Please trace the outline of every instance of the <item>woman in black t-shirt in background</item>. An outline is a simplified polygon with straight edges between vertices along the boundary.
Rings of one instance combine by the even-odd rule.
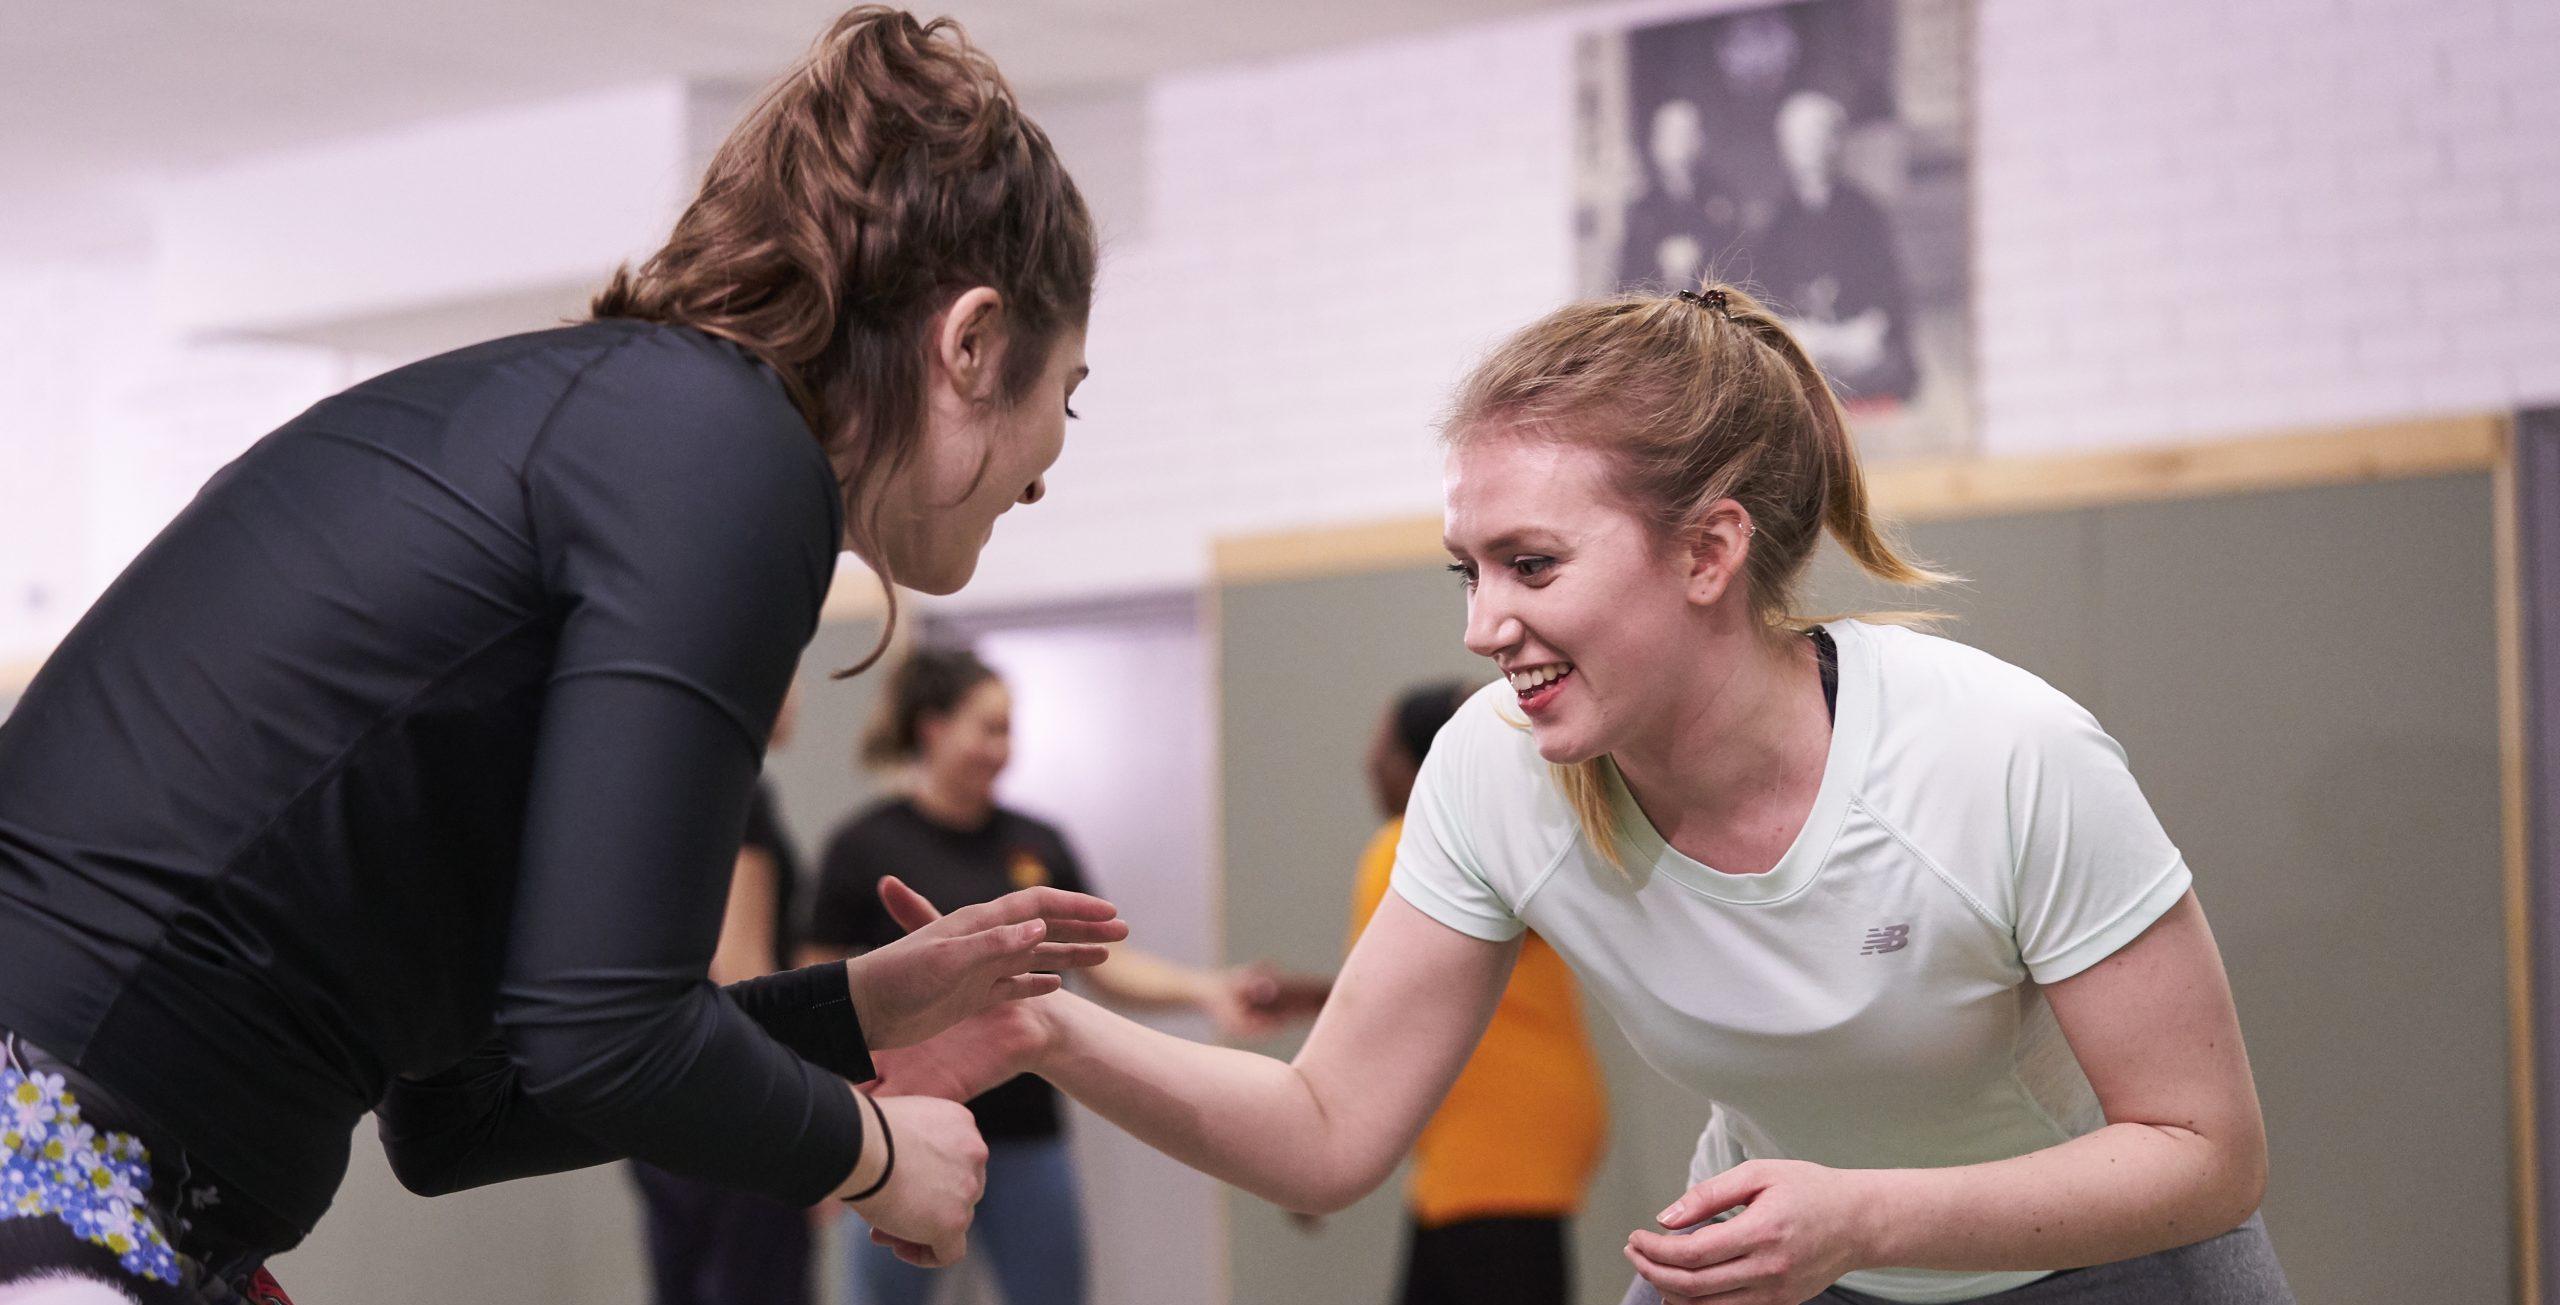
[[[897,941],[905,932],[882,907],[878,885],[892,874],[946,913],[1022,889],[1045,886],[1090,893],[1082,868],[1056,826],[997,804],[994,786],[1011,758],[1011,698],[1001,677],[970,651],[916,652],[897,667],[864,738],[862,759],[871,766],[904,768],[902,791],[855,814],[826,847],[809,925],[807,960],[856,954]],[[1082,1305],[1086,1298],[1085,1252],[1076,1181],[1064,1139],[1058,1093],[1042,1080],[1026,1074],[968,1102],[989,1148],[987,1187],[974,1228],[973,1248],[989,1261],[1007,1305]],[[1262,1037],[1277,1025],[1257,1008],[1275,992],[1271,976],[1259,967],[1206,971],[1138,953],[1116,946],[1109,964],[1082,972],[1095,994],[1123,1008],[1197,1011],[1230,1037]],[[933,1279],[877,1244],[857,1245],[850,1268],[864,1305],[923,1305]]]

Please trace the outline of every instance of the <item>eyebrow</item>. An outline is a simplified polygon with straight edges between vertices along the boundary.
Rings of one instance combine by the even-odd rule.
[[[1486,543],[1483,550],[1490,555],[1512,549],[1526,549],[1536,551],[1545,546],[1545,540],[1540,537],[1552,534],[1536,528],[1522,528],[1509,531]],[[1465,557],[1465,550],[1444,536],[1443,548],[1454,557]]]

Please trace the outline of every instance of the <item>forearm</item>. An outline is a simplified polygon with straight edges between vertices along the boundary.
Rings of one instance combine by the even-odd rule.
[[[1119,1007],[1142,1010],[1194,1009],[1205,1007],[1218,980],[1215,975],[1123,946],[1113,948],[1109,962],[1084,973],[1083,979],[1098,997]]]
[[[385,1149],[403,1185],[424,1195],[439,1195],[517,1178],[581,1168],[622,1158],[622,1154],[547,1113],[525,1093],[520,1069],[505,1041],[495,1038],[452,1067],[429,1077],[397,1080],[376,1111]],[[849,1006],[839,966],[760,977],[724,990],[768,1034],[803,1058],[844,1079],[868,1080],[874,1073]],[[866,1132],[866,1149],[878,1145]]]
[[[1410,1132],[1326,1087],[1298,1066],[1253,1053],[1195,1043],[1154,1031],[1066,993],[1041,999],[1054,1036],[1033,1070],[1129,1134],[1187,1165],[1294,1211],[1324,1214],[1345,1207],[1381,1183],[1413,1140]]]
[[[1871,1262],[1875,1266],[1977,1270],[2069,1268],[2120,1261],[2196,1242],[2235,1228],[2255,1211],[2263,1194],[2266,1168],[2263,1134],[2238,1126],[2218,1138],[2177,1126],[2117,1123],[2059,1145],[2009,1160],[1943,1169],[1874,1171]]]

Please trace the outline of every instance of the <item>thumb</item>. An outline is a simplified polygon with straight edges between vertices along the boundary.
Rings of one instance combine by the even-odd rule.
[[[1665,1228],[1678,1229],[1697,1223],[1734,1206],[1743,1205],[1770,1185],[1769,1179],[1746,1164],[1724,1172],[1692,1188],[1663,1211],[1656,1220]]]
[[[878,896],[894,921],[911,934],[941,919],[941,913],[926,899],[895,876],[886,876],[878,882]]]

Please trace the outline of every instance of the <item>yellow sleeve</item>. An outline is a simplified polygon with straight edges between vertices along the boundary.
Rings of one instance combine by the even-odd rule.
[[[1388,822],[1370,841],[1360,858],[1347,945],[1355,944],[1389,891],[1391,876],[1403,821],[1399,819]]]

